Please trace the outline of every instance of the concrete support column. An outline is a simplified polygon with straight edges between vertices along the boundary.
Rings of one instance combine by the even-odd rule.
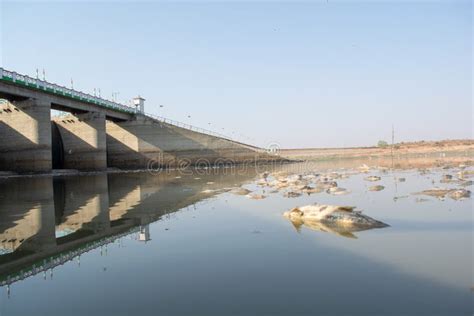
[[[63,168],[67,169],[90,170],[102,170],[107,168],[106,147],[105,114],[96,112],[91,112],[87,113],[70,115],[52,118],[58,129],[61,137],[64,153],[64,164]]]
[[[0,170],[4,171],[27,172],[50,172],[52,167],[51,142],[51,134],[50,117],[51,107],[50,103],[40,100],[29,99],[25,101],[9,103],[11,102],[0,103]]]

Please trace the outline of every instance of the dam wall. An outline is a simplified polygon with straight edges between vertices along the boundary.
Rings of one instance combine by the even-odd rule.
[[[169,124],[144,116],[137,116],[135,120],[131,120],[124,122],[117,122],[107,121],[106,125],[107,137],[107,158],[108,166],[126,169],[140,169],[150,167],[168,167],[203,166],[262,162],[280,160],[280,158],[253,147],[230,140],[194,131]]]

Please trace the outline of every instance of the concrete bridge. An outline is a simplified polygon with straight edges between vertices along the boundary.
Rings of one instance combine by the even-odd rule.
[[[143,169],[150,166],[171,167],[199,164],[203,162],[211,164],[254,162],[280,160],[277,156],[267,153],[262,149],[235,141],[229,137],[170,120],[145,114],[143,106],[143,99],[136,98],[136,108],[70,89],[38,79],[22,75],[0,68],[0,107],[0,171],[29,172],[49,172],[54,169],[101,170],[111,167],[126,169]],[[70,113],[68,115],[51,118],[51,109]]]

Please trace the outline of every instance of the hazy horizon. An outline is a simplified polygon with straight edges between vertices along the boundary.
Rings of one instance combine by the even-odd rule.
[[[110,98],[112,93],[119,92],[118,101],[125,102],[138,94],[146,98],[146,111],[233,136],[242,141],[264,146],[276,142],[283,148],[322,148],[373,146],[380,140],[391,141],[392,125],[395,129],[395,142],[452,139],[473,139],[472,93],[472,1],[400,3],[324,1],[299,3],[246,2],[242,3],[216,2],[144,2],[135,4],[126,2],[74,3],[51,2],[45,3],[2,1],[0,6],[1,26],[0,61],[2,67],[33,76],[44,68],[47,80],[69,86],[72,77],[76,89],[92,93],[94,88],[100,88],[103,96]]]

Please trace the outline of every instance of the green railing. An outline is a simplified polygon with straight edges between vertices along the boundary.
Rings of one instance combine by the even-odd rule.
[[[36,90],[79,101],[96,105],[108,109],[120,112],[128,113],[132,114],[136,113],[136,108],[132,107],[116,102],[105,99],[82,92],[54,84],[43,80],[32,78],[28,76],[19,74],[18,73],[0,68],[0,80],[11,84]]]

